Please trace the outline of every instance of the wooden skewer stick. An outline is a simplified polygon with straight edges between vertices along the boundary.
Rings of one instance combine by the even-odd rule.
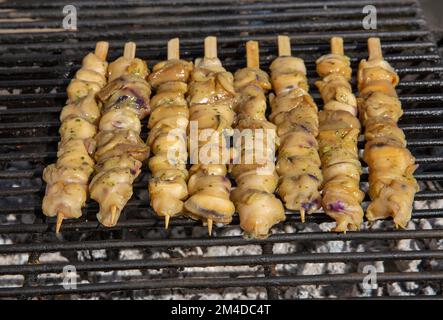
[[[107,56],[109,47],[109,43],[104,41],[100,41],[96,43],[95,51],[95,55],[99,57],[101,60],[105,61]]]
[[[133,59],[135,58],[136,48],[136,44],[133,42],[127,42],[124,47],[124,52],[123,56],[128,59]]]
[[[61,226],[64,219],[64,214],[61,212],[60,211],[57,215],[56,228],[56,233],[58,234],[60,231]]]
[[[180,57],[179,44],[179,38],[175,38],[168,41],[168,47],[167,56],[168,60],[177,59],[181,58]]]
[[[259,56],[259,45],[257,41],[248,41],[246,44],[246,53],[247,67],[252,68],[258,68],[260,67]]]
[[[207,224],[209,236],[211,236],[212,235],[213,221],[212,219],[207,219]]]
[[[376,60],[383,59],[383,57],[380,40],[379,38],[369,38],[368,40],[368,44],[369,60]]]
[[[333,37],[330,42],[331,44],[331,53],[334,54],[340,55],[344,55],[343,38],[339,37]]]
[[[209,36],[205,38],[204,43],[204,56],[207,58],[217,58],[217,38],[213,36]]]
[[[290,38],[287,36],[278,35],[278,52],[279,56],[291,56],[291,47]]]

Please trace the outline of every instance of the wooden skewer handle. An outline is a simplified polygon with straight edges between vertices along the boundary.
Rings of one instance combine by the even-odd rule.
[[[208,36],[210,37],[206,37],[204,41],[204,54],[206,58],[217,58],[217,38],[212,36]]]
[[[105,61],[107,56],[109,47],[109,43],[104,41],[98,41],[95,48],[95,55],[101,59],[101,60]]]
[[[246,44],[246,53],[247,67],[252,68],[259,68],[260,64],[259,59],[259,45],[257,41],[248,41]]]
[[[126,58],[130,59],[134,59],[135,58],[136,48],[136,44],[133,42],[127,42],[124,47],[124,52],[123,56]]]
[[[381,43],[379,38],[369,38],[368,40],[368,44],[369,60],[374,60],[383,59],[383,56],[381,47]]]
[[[168,52],[167,54],[168,60],[177,59],[181,58],[180,57],[179,44],[179,38],[175,38],[168,41]]]
[[[344,55],[343,38],[339,37],[335,37],[331,38],[331,53],[334,54],[340,55]]]
[[[291,47],[290,38],[287,36],[278,35],[278,52],[279,56],[291,56]]]

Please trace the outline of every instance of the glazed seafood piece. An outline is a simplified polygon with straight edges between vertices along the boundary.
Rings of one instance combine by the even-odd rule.
[[[277,223],[285,220],[285,214],[283,204],[274,194],[278,181],[278,175],[276,174],[274,161],[276,140],[267,136],[268,132],[275,133],[275,125],[268,121],[265,114],[267,106],[265,93],[272,88],[268,75],[259,68],[259,61],[258,42],[250,41],[246,43],[247,61],[247,67],[237,71],[234,76],[234,86],[238,94],[234,109],[237,116],[236,128],[240,134],[238,159],[230,168],[231,174],[235,178],[237,186],[231,194],[231,198],[234,203],[240,218],[240,225],[246,235],[255,238],[266,238],[271,227]],[[257,146],[260,141],[264,142]]]
[[[271,63],[271,81],[275,95],[270,94],[271,113],[269,118],[277,126],[277,135],[280,140],[276,168],[277,172],[280,177],[278,188],[278,193],[286,208],[300,211],[302,221],[304,221],[305,213],[309,214],[319,209],[321,205],[321,196],[319,191],[322,181],[322,174],[320,168],[320,160],[318,149],[317,137],[319,130],[317,106],[308,92],[308,84],[306,76],[306,69],[302,59],[291,56],[290,39],[285,36],[279,36],[278,40],[279,50],[279,56]]]
[[[322,198],[322,206],[326,214],[333,218],[337,223],[334,231],[342,232],[359,229],[363,219],[363,210],[361,206],[364,196],[359,186],[360,181],[361,167],[358,154],[357,140],[360,132],[360,123],[357,117],[357,103],[350,84],[352,70],[350,66],[350,59],[344,55],[343,38],[333,37],[331,41],[331,53],[321,57],[316,61],[317,67],[317,72],[322,79],[316,83],[324,102],[323,110],[319,114],[320,131],[318,137],[320,157],[322,162],[323,185]]]
[[[201,220],[207,223],[209,234],[211,234],[213,222],[221,224],[227,224],[231,222],[235,209],[234,205],[230,199],[231,181],[226,177],[227,171],[226,165],[229,161],[230,155],[225,136],[231,128],[235,115],[233,108],[235,93],[232,74],[226,71],[217,57],[217,45],[215,37],[206,37],[205,42],[205,58],[196,59],[194,69],[191,75],[191,80],[188,93],[188,99],[190,115],[190,129],[199,126],[196,138],[191,129],[189,145],[190,149],[190,155],[192,166],[189,171],[188,190],[190,196],[185,203],[186,214],[192,218]]]
[[[178,38],[168,41],[168,60],[159,63],[154,66],[152,72],[149,76],[149,82],[156,91],[156,95],[151,100],[152,111],[148,124],[150,131],[147,142],[153,155],[148,162],[152,177],[149,182],[150,203],[157,215],[165,218],[165,227],[168,227],[169,219],[183,212],[184,200],[188,198],[187,178],[188,180],[187,161],[188,156],[187,149],[187,130],[189,122],[189,110],[185,95],[188,90],[187,82],[194,65],[179,58],[179,41]]]
[[[150,84],[145,80],[149,73],[146,62],[135,57],[136,45],[130,42],[125,44],[124,55],[110,64],[108,69],[109,83],[97,95],[103,103],[101,119],[99,125],[99,132],[96,137],[97,149],[95,155],[96,162],[95,174],[89,186],[91,197],[99,203],[100,207],[97,217],[100,223],[108,227],[114,226],[117,222],[121,212],[132,195],[133,191],[133,181],[139,175],[143,160],[148,157],[149,149],[140,137],[141,125],[140,121],[151,112],[149,103],[151,92]]]
[[[94,137],[97,131],[97,127],[100,116],[100,104],[96,99],[96,94],[107,82],[106,74],[108,66],[106,59],[109,46],[107,42],[98,42],[94,53],[90,53],[84,57],[81,68],[77,72],[74,79],[70,83],[67,89],[68,100],[60,115],[61,126],[59,131],[61,138],[58,147],[57,162],[46,167],[43,173],[43,179],[47,183],[42,205],[43,213],[47,216],[52,217],[57,216],[56,232],[59,232],[63,219],[79,218],[82,214],[82,208],[87,200],[88,182],[93,171],[94,161],[92,157],[95,149]]]
[[[379,38],[370,38],[368,41],[369,59],[360,61],[358,73],[358,83],[359,95],[358,102],[360,118],[365,128],[365,135],[366,143],[364,153],[364,159],[369,169],[369,194],[371,201],[366,211],[366,216],[369,221],[392,217],[396,227],[405,228],[411,218],[415,193],[420,190],[413,174],[417,167],[415,159],[406,147],[406,140],[403,132],[396,124],[402,114],[401,104],[397,96],[395,86],[399,83],[399,78],[395,71],[383,58]]]

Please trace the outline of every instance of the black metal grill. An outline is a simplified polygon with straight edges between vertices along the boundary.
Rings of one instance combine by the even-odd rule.
[[[260,298],[288,298],[301,296],[307,285],[315,285],[327,297],[355,297],[363,294],[360,284],[366,275],[361,269],[363,263],[383,262],[383,270],[378,275],[379,289],[366,292],[366,296],[392,296],[397,294],[389,288],[397,284],[402,288],[412,281],[420,285],[406,292],[417,297],[428,295],[441,296],[443,292],[443,203],[443,140],[442,135],[443,67],[432,35],[428,29],[416,0],[371,1],[378,9],[378,30],[362,29],[363,8],[367,0],[333,1],[246,0],[233,2],[229,0],[155,1],[146,0],[114,1],[51,1],[46,3],[26,1],[0,3],[0,290],[0,297],[50,297],[55,295],[89,297],[93,294],[103,297],[162,297],[166,294],[219,294],[223,297],[233,292],[246,295],[252,287]],[[331,221],[321,213],[307,217],[307,224],[301,224],[298,213],[288,212],[286,222],[274,228],[274,234],[265,240],[246,240],[241,237],[237,218],[230,226],[215,229],[210,239],[199,223],[182,218],[172,219],[169,230],[164,230],[164,223],[154,215],[149,207],[146,169],[136,184],[135,193],[117,227],[107,229],[99,226],[95,218],[97,204],[89,202],[81,219],[63,224],[61,238],[54,235],[54,222],[42,216],[41,202],[44,192],[41,176],[43,168],[55,159],[58,138],[59,114],[66,98],[65,89],[85,54],[99,40],[110,40],[110,60],[120,56],[124,42],[131,40],[138,44],[137,55],[149,61],[150,66],[166,57],[166,39],[180,36],[182,57],[189,60],[202,55],[204,36],[217,35],[219,43],[219,57],[231,72],[245,65],[244,42],[251,39],[260,40],[261,65],[266,70],[277,53],[276,34],[289,34],[293,42],[293,53],[305,59],[313,95],[321,105],[318,93],[312,84],[316,80],[315,59],[329,51],[329,38],[334,35],[344,36],[346,53],[351,56],[354,72],[360,59],[367,56],[366,38],[380,35],[385,56],[402,77],[398,89],[405,113],[400,123],[420,167],[416,175],[423,190],[417,193],[412,227],[407,230],[393,230],[391,221],[364,226],[361,231],[338,234],[322,231],[318,226]],[[78,32],[60,31],[64,4],[74,4],[78,10]],[[77,288],[67,291],[61,285],[60,274],[68,263],[76,267],[80,283]],[[420,260],[417,269],[401,267],[403,262]],[[345,267],[337,273],[333,270],[339,262]],[[364,173],[362,185],[366,185],[367,177]],[[13,29],[29,29],[18,32],[9,32]],[[428,284],[434,289],[426,292]]]

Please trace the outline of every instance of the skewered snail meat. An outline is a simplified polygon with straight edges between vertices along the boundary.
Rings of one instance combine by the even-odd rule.
[[[344,55],[342,38],[334,37],[331,41],[331,53],[320,57],[317,61],[317,72],[322,79],[316,82],[324,102],[324,110],[319,113],[320,132],[318,138],[320,155],[322,162],[322,170],[324,182],[322,197],[322,205],[326,214],[336,220],[337,224],[334,231],[344,232],[359,229],[363,219],[363,211],[361,204],[365,194],[359,189],[361,166],[358,155],[357,141],[360,131],[360,123],[357,117],[357,103],[350,84],[351,74],[350,59]]]
[[[316,138],[318,134],[318,123],[317,106],[308,92],[308,84],[306,76],[306,70],[303,60],[291,56],[289,37],[279,36],[279,57],[273,61],[270,67],[271,71],[271,81],[275,95],[270,95],[270,100],[272,112],[269,118],[277,126],[277,134],[280,140],[276,169],[280,178],[278,193],[287,208],[291,210],[299,210],[303,222],[305,213],[312,213],[321,207],[321,197],[319,190],[322,180],[322,176],[320,168],[320,158],[318,152],[318,144]]]
[[[135,57],[135,43],[126,43],[124,55],[110,64],[108,70],[110,82],[97,95],[103,103],[101,119],[99,125],[99,132],[96,137],[97,150],[95,156],[97,163],[94,176],[90,184],[91,198],[97,201],[101,207],[96,217],[102,224],[108,227],[115,226],[122,210],[132,195],[133,191],[132,185],[135,178],[139,175],[143,161],[148,157],[149,149],[140,137],[141,125],[140,120],[150,113],[149,101],[151,93],[151,87],[145,79],[149,73],[146,63],[142,60]]]
[[[96,135],[98,122],[100,118],[100,106],[96,98],[96,94],[107,82],[106,75],[108,67],[106,60],[108,46],[108,42],[98,42],[94,53],[90,53],[83,59],[81,69],[77,71],[75,77],[70,83],[67,89],[68,100],[66,105],[62,110],[60,117],[61,124],[60,131],[61,140],[58,147],[57,162],[46,167],[43,173],[43,179],[47,183],[45,195],[43,199],[42,208],[44,214],[51,217],[57,216],[56,230],[58,233],[64,218],[79,218],[82,214],[82,209],[87,199],[87,188],[90,176],[93,172],[94,162],[92,156],[95,149],[94,135]]]
[[[247,235],[256,238],[263,238],[268,236],[269,230],[274,224],[285,220],[285,214],[283,204],[274,194],[278,181],[278,176],[275,171],[274,158],[275,141],[266,139],[266,129],[275,132],[275,125],[268,121],[265,114],[267,106],[265,93],[272,88],[267,74],[259,68],[258,59],[258,43],[250,40],[247,44],[247,57],[248,67],[238,70],[234,77],[234,85],[238,95],[235,110],[237,114],[236,129],[243,133],[250,133],[249,137],[252,141],[247,142],[246,138],[240,141],[239,163],[231,166],[231,173],[236,180],[237,186],[231,195],[240,218],[240,225]],[[252,156],[252,161],[246,161],[247,156]]]
[[[416,168],[415,159],[407,148],[404,133],[396,124],[402,113],[401,104],[396,94],[395,87],[399,82],[399,78],[395,71],[383,58],[379,38],[368,38],[369,59],[360,61],[358,73],[358,81],[359,95],[358,102],[360,118],[365,127],[365,135],[366,143],[364,153],[364,159],[369,168],[369,194],[371,201],[366,211],[366,218],[371,221],[391,216],[396,226],[405,228],[411,217],[415,193],[420,189],[413,175]]]

